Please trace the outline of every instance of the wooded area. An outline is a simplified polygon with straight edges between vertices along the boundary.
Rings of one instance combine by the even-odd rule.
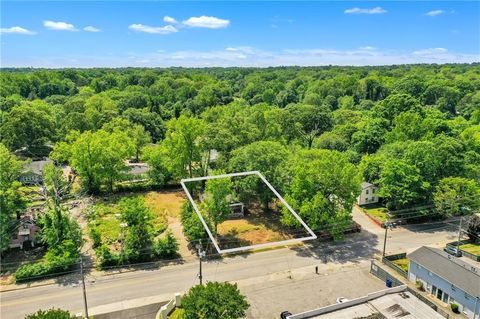
[[[1,200],[2,238],[8,238],[8,224],[23,207],[17,179],[21,172],[20,159],[48,156],[59,164],[67,164],[74,169],[83,190],[93,194],[115,192],[128,169],[127,160],[147,162],[149,166],[148,181],[142,187],[158,187],[177,182],[182,178],[208,175],[209,167],[227,172],[255,170],[261,171],[313,230],[324,228],[340,233],[350,220],[351,208],[360,191],[360,182],[366,181],[379,186],[379,195],[390,210],[399,210],[421,205],[434,205],[439,216],[466,213],[480,208],[480,65],[417,65],[370,67],[207,68],[203,69],[172,68],[166,69],[67,69],[58,70],[3,69],[0,75],[1,141]],[[196,216],[187,208],[182,220],[186,234],[195,233]],[[295,221],[286,213],[281,223],[295,228]],[[52,204],[52,211],[60,211],[52,220],[62,220],[61,209]],[[50,154],[43,150],[49,146],[54,148]],[[213,152],[219,157],[211,161]],[[64,240],[79,240],[67,236]]]

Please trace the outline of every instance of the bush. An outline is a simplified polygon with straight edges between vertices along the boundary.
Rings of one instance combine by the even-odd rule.
[[[102,268],[110,266],[115,266],[119,264],[119,256],[111,253],[110,249],[109,248],[105,243],[95,250],[97,258],[98,263],[101,269]]]
[[[177,256],[178,254],[178,243],[176,239],[171,232],[172,231],[167,231],[167,234],[162,238],[155,242],[154,247],[154,252],[155,256],[162,258],[173,258]]]
[[[419,280],[417,280],[416,283],[417,290],[418,289],[421,291],[425,291],[423,282]]]
[[[190,242],[208,238],[208,235],[203,226],[198,216],[194,211],[190,203],[186,202],[182,208],[181,215],[181,220],[183,227],[183,231],[185,235]]]
[[[62,273],[71,269],[78,260],[79,256],[78,250],[75,245],[71,240],[65,240],[62,244],[49,250],[42,261],[23,265],[17,269],[14,275],[17,282],[39,279],[50,275]]]
[[[451,305],[450,303],[451,309],[454,313],[460,313],[458,304],[452,303]]]
[[[91,225],[89,228],[89,233],[90,237],[92,240],[94,249],[100,247],[102,244],[101,236],[96,226]]]
[[[53,309],[45,310],[47,311],[41,310],[37,311],[36,313],[32,314],[26,316],[25,319],[73,319],[76,317],[72,315],[67,311],[59,309],[57,309],[51,308]]]

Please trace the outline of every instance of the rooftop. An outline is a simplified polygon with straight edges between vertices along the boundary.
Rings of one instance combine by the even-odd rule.
[[[442,316],[409,292],[405,291],[406,287],[402,286],[371,294],[367,296],[355,299],[346,303],[333,305],[324,307],[325,311],[318,309],[321,314],[316,315],[312,313],[311,317],[307,313],[289,316],[293,319],[298,318],[316,318],[333,319],[356,318],[375,318],[374,315],[378,315],[378,318],[383,318],[392,319],[396,318],[409,319],[421,319],[425,318],[436,319],[440,319],[444,317]],[[379,293],[379,297],[371,296]],[[330,308],[331,312],[325,309]]]
[[[45,159],[43,160],[39,160],[30,162],[24,165],[23,170],[24,174],[26,172],[32,172],[36,174],[42,175],[44,169],[47,164],[52,163],[53,163],[53,161],[49,159]]]
[[[429,270],[453,285],[474,296],[480,296],[480,269],[472,263],[468,262],[464,259],[457,258],[441,250],[425,246],[424,246],[407,255],[409,259]]]

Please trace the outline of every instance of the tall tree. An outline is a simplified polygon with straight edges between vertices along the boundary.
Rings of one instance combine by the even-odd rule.
[[[229,201],[233,200],[233,184],[230,178],[226,177],[227,178],[210,179],[206,181],[205,185],[204,198],[200,206],[200,210],[205,214],[210,223],[214,228],[214,234],[216,237],[218,224],[226,220],[231,212],[229,205]]]

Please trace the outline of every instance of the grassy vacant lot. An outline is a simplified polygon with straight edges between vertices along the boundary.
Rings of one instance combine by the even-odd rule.
[[[98,200],[94,207],[96,214],[96,219],[98,230],[102,238],[102,241],[107,243],[113,248],[117,248],[116,244],[120,236],[121,231],[118,204],[122,198],[140,196],[145,199],[145,203],[151,210],[154,217],[153,224],[156,235],[161,233],[168,227],[168,217],[176,218],[180,214],[180,210],[185,199],[183,193],[179,191],[167,192],[153,192],[139,193],[117,194]]]
[[[406,272],[408,272],[409,263],[409,259],[407,258],[401,258],[403,259],[399,259],[392,261],[392,262]]]
[[[223,243],[228,245],[233,243],[233,247],[248,245],[253,245],[273,242],[291,239],[295,237],[300,237],[307,236],[307,232],[304,234],[298,234],[298,230],[295,234],[290,234],[287,228],[280,223],[280,214],[277,207],[272,207],[268,211],[262,208],[257,204],[252,204],[248,209],[245,217],[237,219],[229,219],[218,225],[219,245],[224,248]]]
[[[363,207],[361,208],[365,211],[364,212],[378,219],[383,222],[385,222],[389,220],[389,216],[387,215],[388,211],[388,209],[384,207],[380,206],[371,206],[369,207]]]
[[[459,248],[469,253],[479,256],[480,254],[480,244],[474,243],[470,243],[462,245]]]

